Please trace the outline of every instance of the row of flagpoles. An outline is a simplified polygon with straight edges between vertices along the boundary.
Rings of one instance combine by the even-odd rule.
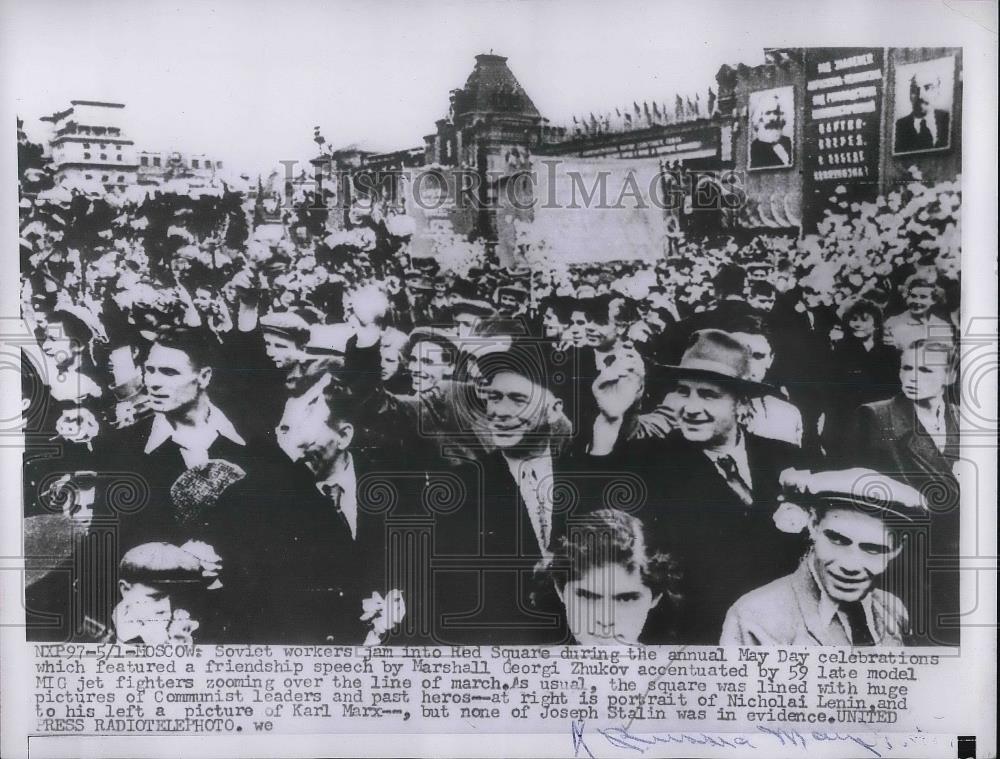
[[[596,115],[592,112],[586,117],[572,116],[572,131],[574,136],[579,136],[623,132],[659,125],[678,123],[710,117],[716,112],[717,94],[709,87],[706,99],[702,100],[699,94],[695,93],[695,98],[676,96],[673,108],[668,107],[667,103],[662,103],[643,101],[641,105],[634,101],[632,107],[616,108],[614,113],[609,112]]]

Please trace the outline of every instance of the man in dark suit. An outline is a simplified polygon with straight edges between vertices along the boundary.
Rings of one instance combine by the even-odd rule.
[[[932,508],[913,529],[925,537],[913,540],[903,555],[899,570],[886,576],[886,588],[902,598],[913,618],[914,639],[926,645],[957,645],[959,641],[959,582],[960,494],[958,478],[954,470],[959,450],[959,410],[950,401],[947,390],[953,380],[956,361],[955,345],[932,338],[915,341],[902,355],[900,373],[902,393],[890,399],[861,406],[843,449],[844,464],[869,467],[908,484],[927,495]],[[932,562],[936,570],[927,571]]]
[[[553,645],[569,642],[564,612],[550,577],[535,574],[551,560],[564,529],[565,513],[556,507],[553,496],[555,462],[552,444],[553,426],[561,420],[561,402],[549,388],[550,373],[545,358],[548,345],[516,341],[508,350],[483,356],[479,362],[484,384],[485,412],[493,452],[464,470],[464,485],[469,496],[459,509],[437,510],[435,521],[432,612],[435,639],[440,643],[522,644]]]
[[[911,113],[897,120],[895,124],[894,152],[898,154],[949,147],[950,143],[950,112],[935,107],[941,86],[940,75],[930,71],[917,71],[910,80],[910,91]]]
[[[703,312],[694,314],[682,320],[660,335],[653,350],[653,354],[660,363],[671,364],[675,363],[688,345],[691,335],[703,329],[724,329],[726,325],[734,319],[752,315],[754,310],[745,297],[746,272],[743,267],[735,264],[726,264],[721,267],[712,280],[716,301],[715,306]]]
[[[399,459],[380,458],[378,448],[357,448],[356,442],[362,410],[359,396],[340,381],[333,381],[304,407],[284,436],[284,449],[293,460],[308,469],[323,504],[314,527],[314,542],[323,546],[326,564],[313,586],[304,587],[297,601],[288,604],[288,611],[319,636],[319,640],[351,645],[383,644],[403,620],[407,603],[412,602],[405,580],[404,563],[412,558],[398,550],[407,543],[394,530],[403,511],[418,517],[423,488],[431,486],[430,475],[405,467]]]
[[[218,623],[204,625],[203,640],[282,640],[286,634],[297,635],[272,608],[288,587],[318,571],[308,554],[318,497],[311,497],[307,483],[270,439],[259,440],[239,430],[213,402],[208,392],[213,372],[213,343],[200,330],[179,330],[157,338],[144,361],[144,379],[153,415],[99,440],[94,452],[100,463],[96,479],[105,485],[91,531],[108,528],[115,530],[117,559],[132,547],[149,542],[166,542],[181,545],[192,539],[210,546],[222,562]],[[133,485],[131,496],[122,494],[123,481]],[[290,554],[301,557],[295,565],[286,560]]]
[[[793,445],[748,434],[741,419],[748,400],[768,390],[750,379],[751,359],[745,345],[719,329],[698,331],[677,365],[666,367],[674,384],[667,401],[677,409],[679,428],[662,440],[619,442],[620,420],[629,404],[618,398],[620,388],[596,387],[602,417],[595,424],[588,465],[592,471],[622,472],[640,492],[627,507],[647,525],[654,549],[668,550],[678,561],[683,574],[680,618],[676,623],[678,643],[712,645],[718,642],[726,610],[742,594],[792,571],[803,551],[802,539],[775,531],[772,520],[779,490],[779,473],[802,464],[801,454]],[[586,506],[602,508],[611,489],[605,486],[603,497],[590,498]],[[653,627],[669,623],[658,618],[655,610],[647,624]]]
[[[750,145],[750,169],[790,167],[793,163],[791,138],[783,133],[788,122],[778,95],[772,95],[760,104],[752,119],[753,129],[753,138]]]

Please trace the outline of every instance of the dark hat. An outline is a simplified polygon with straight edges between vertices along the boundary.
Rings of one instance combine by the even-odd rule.
[[[437,344],[444,350],[449,353],[454,357],[458,357],[459,349],[450,336],[439,330],[429,327],[422,327],[413,330],[410,334],[406,344],[401,352],[405,356],[410,356],[415,346],[421,342],[429,342]]]
[[[437,273],[440,269],[440,264],[432,257],[411,257],[410,261],[413,268],[425,272],[429,272],[433,274]]]
[[[504,294],[509,294],[522,300],[529,299],[530,293],[526,287],[516,283],[502,285],[498,289],[498,296]]]
[[[311,328],[304,318],[296,313],[290,312],[271,312],[260,317],[259,322],[262,332],[269,333],[291,340],[301,345],[308,340]]]
[[[783,499],[801,506],[809,506],[832,509],[855,509],[880,517],[893,516],[909,521],[916,521],[929,515],[927,502],[923,495],[914,488],[871,469],[853,468],[845,470],[815,472],[791,469],[782,473],[780,480]]]
[[[714,381],[734,386],[743,392],[758,395],[771,394],[777,392],[768,385],[749,379],[751,357],[747,348],[729,333],[714,329],[705,329],[694,333],[678,365],[659,365],[675,378],[683,376]]]
[[[451,309],[453,314],[458,313],[470,313],[482,317],[488,317],[494,315],[496,312],[493,306],[488,302],[484,300],[474,298],[462,297],[451,300]]]
[[[551,351],[548,345],[537,341],[515,338],[507,349],[488,353],[478,358],[478,365],[482,378],[487,382],[500,373],[511,373],[524,377],[534,384],[546,390],[552,389],[553,381],[558,382],[558,372],[553,371]]]
[[[565,321],[569,319],[570,313],[575,300],[572,296],[560,295],[546,295],[539,303],[539,313],[543,313],[549,308],[553,309],[561,320]]]
[[[406,278],[406,286],[413,290],[430,291],[434,291],[434,286],[430,279],[418,273],[414,276]]]

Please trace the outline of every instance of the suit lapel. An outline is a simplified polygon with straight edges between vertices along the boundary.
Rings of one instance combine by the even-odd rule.
[[[899,442],[905,448],[925,473],[935,473],[950,472],[951,466],[917,419],[915,409],[912,403],[902,398],[897,398],[894,411],[899,427]],[[945,407],[946,429],[951,410]]]

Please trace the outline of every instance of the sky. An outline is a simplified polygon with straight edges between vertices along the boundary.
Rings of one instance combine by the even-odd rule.
[[[463,85],[478,53],[491,51],[509,57],[509,65],[542,113],[556,124],[568,123],[573,115],[606,112],[637,100],[673,101],[674,94],[706,93],[721,63],[762,63],[762,45],[735,39],[721,45],[699,42],[666,5],[615,11],[612,5],[514,2],[486,3],[352,3],[258,0],[195,3],[35,0],[15,7],[10,44],[0,56],[5,71],[4,84],[31,137],[45,134],[38,118],[67,107],[71,98],[125,102],[128,129],[138,148],[205,153],[252,172],[268,170],[282,160],[306,160],[314,155],[313,128],[316,124],[334,147],[355,143],[382,151],[420,146],[447,112],[449,90]]]
[[[307,160],[316,154],[312,128],[318,124],[330,145],[338,147],[354,143],[379,151],[417,147],[447,112],[449,91],[463,85],[478,53],[493,51],[508,57],[510,67],[542,113],[554,124],[569,124],[573,115],[607,112],[635,101],[673,102],[674,94],[707,93],[721,64],[762,64],[764,47],[856,44],[955,44],[956,34],[983,26],[995,46],[995,33],[975,16],[985,5],[927,0],[684,0],[595,2],[583,0],[476,0],[463,2],[271,0],[0,0],[0,98],[25,120],[28,134],[41,139],[39,117],[66,108],[72,98],[125,102],[130,135],[140,149],[205,153],[249,173],[268,172],[284,160]]]

